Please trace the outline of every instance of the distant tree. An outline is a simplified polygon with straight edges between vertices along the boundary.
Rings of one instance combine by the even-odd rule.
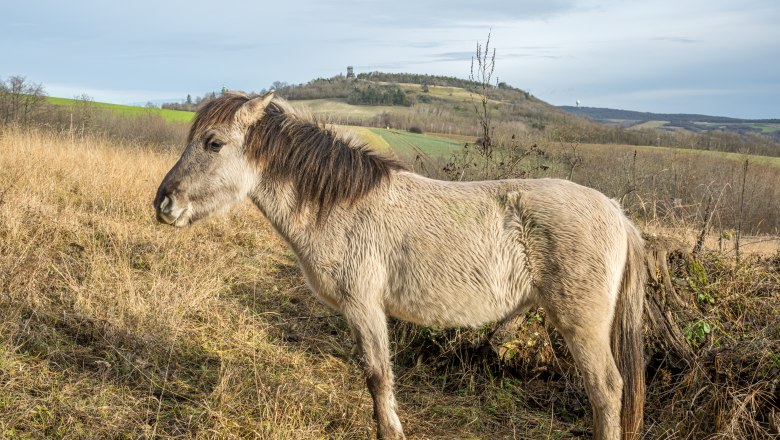
[[[454,87],[465,88],[470,88],[474,86],[473,82],[469,80],[452,77],[423,74],[401,73],[369,72],[356,74],[358,79],[363,79],[372,81],[383,82],[422,84],[425,83],[429,85]]]
[[[28,124],[34,115],[44,105],[46,98],[43,86],[40,84],[27,81],[25,77],[16,75],[18,76],[12,76],[6,81],[0,81],[0,119],[5,123],[16,122],[24,124]]]
[[[89,95],[83,92],[83,94],[74,96],[73,106],[72,104],[69,121],[69,130],[72,134],[76,129],[83,130],[89,129],[95,125],[98,111],[97,107],[93,105],[95,100]]]
[[[355,86],[347,96],[347,102],[351,104],[366,105],[392,105],[409,106],[413,104],[410,99],[398,85],[376,85],[370,83],[366,85]]]
[[[204,95],[204,97],[199,101],[199,105],[204,105],[210,101],[214,100],[217,96],[215,92],[212,91]]]
[[[191,106],[193,102],[192,103],[192,98],[190,94],[187,94],[186,100],[186,104],[189,106]]]

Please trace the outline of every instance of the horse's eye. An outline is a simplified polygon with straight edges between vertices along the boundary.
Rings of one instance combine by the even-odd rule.
[[[215,152],[219,152],[220,150],[224,145],[224,144],[218,141],[214,140],[211,140],[207,142],[207,148],[211,151]]]

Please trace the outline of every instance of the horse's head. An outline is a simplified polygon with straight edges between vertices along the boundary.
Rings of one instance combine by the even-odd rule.
[[[243,95],[227,94],[211,102],[198,112],[188,137],[188,143],[181,157],[165,177],[159,187],[154,202],[158,221],[178,227],[185,226],[218,212],[225,211],[234,204],[244,199],[256,185],[256,167],[245,155],[245,138],[248,128],[264,115],[266,107],[274,97],[270,94],[250,99]]]

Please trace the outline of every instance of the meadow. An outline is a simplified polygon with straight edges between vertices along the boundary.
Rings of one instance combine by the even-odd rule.
[[[181,231],[156,224],[151,202],[158,184],[180,153],[193,113],[50,98],[49,104],[29,126],[0,125],[0,267],[0,405],[0,438],[173,438],[364,439],[373,435],[372,406],[344,319],[316,301],[307,288],[291,253],[258,211],[247,202],[230,213]],[[397,156],[417,172],[443,179],[473,179],[498,177],[567,178],[598,189],[621,202],[648,238],[650,280],[647,287],[646,348],[648,375],[646,438],[678,439],[765,438],[780,434],[780,239],[780,163],[776,157],[639,145],[589,143],[576,140],[577,124],[562,131],[552,126],[531,127],[523,122],[499,123],[497,138],[501,145],[490,162],[480,156],[470,110],[421,104],[408,108],[350,105],[340,99],[293,101],[338,130],[351,130],[376,151]],[[410,439],[588,438],[591,425],[589,403],[565,345],[547,321],[541,308],[508,322],[469,330],[443,330],[390,321],[401,420]],[[428,95],[454,107],[469,102],[464,88],[430,85]],[[399,86],[416,96],[423,95],[418,85],[404,83]],[[691,251],[704,230],[704,247],[693,256]],[[546,104],[528,101],[534,112]],[[427,133],[413,133],[401,128],[423,128]]]
[[[412,133],[406,131],[376,128],[371,128],[370,131],[376,134],[386,141],[390,146],[394,154],[412,157],[419,155],[431,157],[448,157],[455,151],[463,146],[463,143],[450,138],[424,134]]]
[[[231,213],[181,231],[157,224],[150,204],[159,181],[178,156],[178,150],[85,134],[59,133],[31,128],[3,127],[0,136],[0,228],[0,388],[0,438],[174,438],[361,439],[372,436],[371,404],[344,320],[312,298],[295,264],[294,257],[255,208],[246,203]],[[589,404],[564,344],[537,309],[507,324],[476,330],[440,330],[392,322],[400,416],[411,439],[489,438],[577,438],[589,433]],[[650,377],[646,418],[649,438],[759,438],[777,426],[772,398],[780,350],[780,328],[771,320],[778,315],[780,264],[775,250],[769,258],[749,257],[740,266],[718,253],[706,254],[704,276],[685,265],[673,267],[674,280],[685,280],[678,293],[691,300],[675,313],[696,363],[693,369],[665,362],[649,337]]]
[[[0,145],[6,151],[0,162],[0,283],[0,438],[170,438],[365,439],[372,431],[371,399],[364,387],[361,370],[352,359],[350,336],[343,319],[315,301],[307,290],[289,251],[254,207],[243,205],[228,215],[183,231],[157,225],[151,206],[154,190],[178,154],[88,136],[72,138],[34,130],[6,128],[0,132]],[[520,412],[519,385],[497,379],[494,390],[486,392],[461,383],[453,390],[422,367],[399,371],[399,397],[403,402],[402,415],[411,438],[460,438],[538,436],[551,431],[565,432],[580,423],[549,418],[546,409]],[[522,422],[530,417],[539,418],[532,426]]]
[[[109,111],[117,115],[133,117],[150,115],[159,116],[164,120],[168,122],[191,122],[194,116],[194,112],[181,111],[175,110],[143,107],[124,105],[65,98],[53,97],[47,97],[47,103],[58,106],[77,106],[86,104],[95,109]]]

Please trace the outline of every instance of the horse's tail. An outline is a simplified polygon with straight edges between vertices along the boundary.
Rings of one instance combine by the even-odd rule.
[[[635,226],[625,219],[628,241],[627,257],[620,289],[618,296],[612,330],[612,350],[615,361],[623,380],[623,390],[621,416],[621,425],[624,439],[639,439],[643,424],[645,393],[645,372],[642,321],[644,298],[644,290],[646,275],[644,242]]]

